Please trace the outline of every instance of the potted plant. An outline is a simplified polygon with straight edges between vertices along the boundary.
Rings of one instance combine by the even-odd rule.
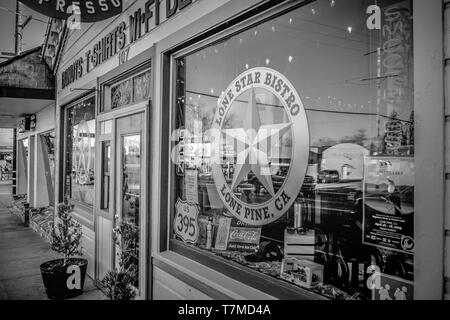
[[[115,269],[107,272],[101,283],[105,292],[106,296],[112,300],[132,300],[135,298],[136,294],[135,288],[132,285],[132,280],[130,275],[125,272]]]
[[[138,238],[139,230],[134,224],[126,222],[120,222],[113,230],[114,236],[114,240],[117,249],[116,256],[118,260],[118,268],[108,272],[102,280],[101,283],[105,293],[111,300],[133,300],[137,294],[137,290],[135,286],[138,281],[138,264],[139,260],[137,254],[139,249],[138,244]]]
[[[73,205],[68,205],[66,200],[62,203],[57,206],[57,215],[54,227],[51,234],[51,249],[63,255],[63,258],[49,261],[41,264],[40,268],[47,295],[51,299],[65,299],[74,297],[80,295],[83,291],[84,283],[88,261],[85,259],[77,257],[82,255],[81,239],[82,235],[82,229],[80,224],[74,220],[70,213],[73,209]]]

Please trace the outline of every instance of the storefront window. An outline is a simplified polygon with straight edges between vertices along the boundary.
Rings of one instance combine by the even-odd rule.
[[[111,109],[114,109],[147,100],[150,98],[151,73],[150,69],[144,72],[133,77],[123,81],[110,87],[110,93]]]
[[[118,108],[122,106],[130,104],[132,100],[132,83],[131,79],[129,79],[119,84],[112,87],[111,88],[111,103],[112,109]]]
[[[147,71],[133,78],[133,88],[134,92],[133,96],[134,98],[134,102],[137,102],[147,100],[150,98],[150,87],[151,75],[150,71]]]
[[[411,299],[413,295],[414,207],[414,130],[412,31],[412,9],[410,1],[387,0],[377,2],[381,13],[380,28],[368,17],[367,8],[375,2],[358,0],[338,1],[318,0],[177,59],[176,70],[175,130],[172,156],[174,182],[172,211],[173,241],[202,249],[207,254],[232,260],[241,266],[334,299]],[[373,271],[382,273],[374,292],[368,283]]]
[[[94,174],[95,152],[95,97],[90,97],[67,109],[67,128],[65,162],[66,160],[66,172],[65,177],[66,181],[65,188],[65,195],[73,200],[81,202],[91,206],[93,205],[94,191]]]
[[[27,138],[20,140],[19,145],[18,161],[22,161],[21,165],[23,166],[23,174],[19,174],[19,186],[24,186],[23,191],[21,187],[19,192],[27,193],[28,176],[28,168],[29,146],[29,140],[30,139]]]
[[[53,193],[54,195],[55,175],[55,131],[51,131],[40,135],[43,148],[44,158],[45,156],[45,162],[44,166],[46,173],[47,184],[51,191],[49,194],[49,201],[50,205],[54,205],[54,200]]]

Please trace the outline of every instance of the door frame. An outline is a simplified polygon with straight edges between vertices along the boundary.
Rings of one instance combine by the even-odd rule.
[[[140,294],[138,299],[146,299],[146,284],[147,276],[146,269],[147,243],[148,231],[145,227],[147,224],[147,210],[145,210],[147,204],[146,189],[146,173],[147,169],[145,165],[145,159],[147,159],[147,153],[145,129],[145,111],[142,111],[134,113],[128,113],[124,116],[114,117],[114,124],[115,128],[114,137],[115,152],[113,155],[115,159],[115,166],[111,171],[115,185],[114,191],[110,193],[113,197],[112,201],[115,203],[115,215],[119,214],[123,217],[122,207],[123,205],[123,195],[122,191],[123,183],[123,155],[121,151],[123,138],[130,136],[135,136],[139,135],[140,139],[140,184],[139,207],[139,269],[138,277]],[[119,120],[131,117],[137,115],[141,115],[144,123],[138,129],[122,130],[118,128],[117,123]],[[112,241],[113,255],[112,253],[113,267],[116,263],[116,245]],[[113,227],[115,227],[115,221],[113,221]]]
[[[148,182],[150,157],[149,152],[149,124],[150,102],[144,101],[129,107],[119,109],[97,117],[97,123],[96,128],[97,132],[96,151],[96,175],[95,198],[97,199],[94,210],[95,224],[95,246],[96,256],[95,277],[98,284],[99,282],[99,252],[102,239],[102,235],[98,229],[97,218],[100,217],[111,222],[114,228],[114,215],[118,213],[117,202],[117,190],[120,186],[121,179],[118,173],[117,153],[120,148],[121,140],[117,130],[116,121],[120,118],[125,118],[139,113],[143,114],[144,122],[139,130],[134,130],[128,134],[141,134],[141,166],[142,170],[141,175],[141,222],[140,227],[142,231],[140,235],[141,254],[140,261],[140,267],[143,277],[140,277],[141,285],[141,299],[146,299],[149,295],[149,283],[151,276],[149,272],[150,240],[149,232],[150,228],[151,217],[148,210],[150,199],[149,184]],[[111,152],[110,165],[110,175],[109,188],[110,192],[109,205],[109,209],[101,209],[102,165],[102,143],[106,141],[110,141]],[[114,247],[112,230],[108,230],[111,243],[109,250],[111,259],[108,263],[110,269],[114,268]],[[105,134],[100,133],[100,123],[104,121],[111,121],[111,133]]]
[[[109,211],[100,209],[101,205],[98,197],[101,193],[101,184],[96,182],[95,191],[96,204],[94,208],[95,230],[95,277],[97,285],[101,286],[99,282],[99,266],[98,255],[101,238],[97,223],[97,217],[105,218],[114,223],[114,215],[116,207],[115,198],[117,182],[115,170],[116,166],[116,146],[121,141],[116,141],[116,119],[144,111],[144,123],[142,128],[141,145],[143,155],[141,165],[143,169],[141,185],[142,200],[141,205],[143,219],[140,226],[144,232],[141,240],[142,248],[142,260],[144,265],[142,269],[143,279],[140,299],[152,299],[152,266],[151,262],[152,250],[150,231],[152,223],[151,213],[149,211],[152,202],[150,182],[152,157],[150,153],[153,139],[150,131],[152,118],[155,74],[154,62],[155,48],[153,46],[97,79],[97,97],[96,138],[96,142],[95,179],[100,183],[102,166],[101,159],[101,144],[108,139],[111,143],[110,191],[115,195],[109,199]],[[147,69],[151,71],[150,98],[145,101],[105,112],[101,112],[105,103],[104,95],[108,86],[130,76],[138,74]],[[111,133],[100,135],[100,123],[107,120],[112,120]],[[114,266],[114,246],[111,242],[111,258],[109,262],[110,269]]]

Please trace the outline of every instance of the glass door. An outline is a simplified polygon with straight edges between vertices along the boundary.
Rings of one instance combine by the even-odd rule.
[[[114,240],[115,246],[115,267],[125,272],[130,278],[140,297],[144,297],[143,290],[145,268],[143,255],[145,243],[145,236],[144,232],[142,199],[143,191],[143,177],[144,167],[143,162],[144,156],[142,130],[144,118],[144,113],[137,114],[117,119],[116,128],[116,175],[117,179],[116,196],[116,207]]]

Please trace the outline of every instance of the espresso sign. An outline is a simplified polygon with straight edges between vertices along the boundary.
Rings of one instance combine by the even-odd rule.
[[[81,0],[77,1],[67,0],[19,0],[24,4],[30,8],[46,16],[65,20],[72,16],[74,10],[73,6],[77,6],[80,10],[80,22],[95,22],[107,19],[121,13],[122,11],[122,0]]]

